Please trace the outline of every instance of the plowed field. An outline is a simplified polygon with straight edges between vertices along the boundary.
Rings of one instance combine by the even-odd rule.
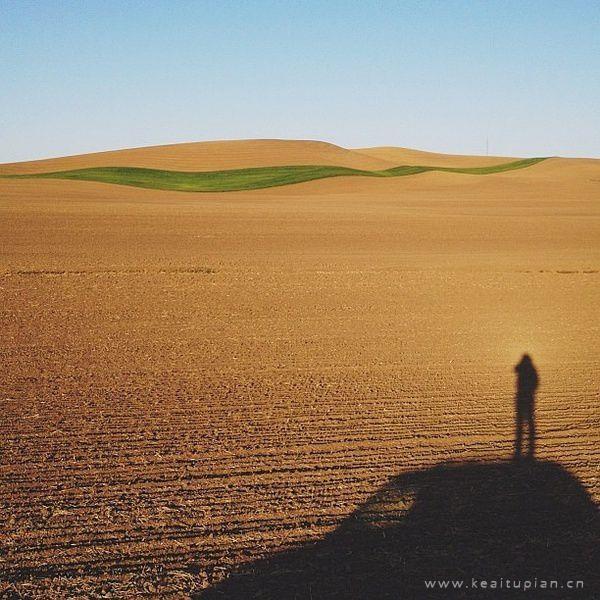
[[[599,459],[600,162],[591,160],[551,159],[523,170],[480,177],[438,172],[385,180],[344,177],[264,190],[196,195],[80,181],[0,179],[0,411],[0,592],[9,597],[189,597],[217,584],[242,565],[317,541],[332,533],[392,477],[448,463],[510,460],[514,441],[514,366],[524,352],[531,354],[541,381],[537,396],[537,458],[562,465],[594,500],[600,500]],[[371,157],[361,153],[370,167],[390,159],[382,148]],[[153,153],[151,167],[162,164]]]

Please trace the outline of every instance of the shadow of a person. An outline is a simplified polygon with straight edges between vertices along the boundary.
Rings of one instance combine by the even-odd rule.
[[[516,435],[515,438],[515,452],[514,456],[516,460],[520,460],[523,456],[523,432],[525,425],[527,426],[527,440],[528,444],[527,455],[528,458],[533,458],[535,454],[536,428],[535,427],[535,394],[540,381],[535,367],[531,358],[528,354],[523,354],[521,360],[515,367],[515,371],[517,375],[515,406]]]

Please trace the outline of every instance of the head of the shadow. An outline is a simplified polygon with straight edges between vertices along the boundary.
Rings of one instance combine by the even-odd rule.
[[[550,462],[523,461],[490,463],[442,464],[431,469],[403,474],[393,479],[322,541],[248,565],[225,582],[206,592],[203,598],[276,598],[280,599],[473,597],[473,590],[434,592],[424,586],[427,580],[465,580],[465,586],[471,585],[473,579],[499,582],[509,580],[547,581],[582,580],[588,592],[594,587],[599,527],[598,512],[589,495],[576,478],[558,465]],[[565,590],[544,592],[544,597],[569,597]],[[588,597],[578,589],[579,598]]]

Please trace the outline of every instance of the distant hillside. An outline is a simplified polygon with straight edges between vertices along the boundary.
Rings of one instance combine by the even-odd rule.
[[[215,171],[246,168],[297,165],[312,165],[339,166],[357,169],[379,170],[397,166],[397,164],[356,151],[350,150],[325,142],[297,140],[237,140],[187,143],[120,150],[0,165],[0,174],[18,174],[48,172],[97,167],[135,167],[179,171]]]
[[[235,141],[200,142],[113,151],[0,165],[0,177],[19,178],[43,178],[91,181],[156,189],[197,192],[206,191],[235,191],[266,188],[340,176],[391,177],[414,175],[430,171],[439,171],[477,175],[482,175],[524,168],[540,162],[543,158],[512,160],[497,158],[470,157],[435,154],[401,148],[378,148],[350,150],[326,142],[293,140],[241,140]]]

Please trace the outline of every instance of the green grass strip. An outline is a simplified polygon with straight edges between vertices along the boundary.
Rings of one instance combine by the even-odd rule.
[[[16,175],[4,175],[0,177],[82,180],[155,189],[194,192],[220,192],[258,189],[293,184],[325,178],[343,176],[387,177],[407,176],[432,171],[438,171],[477,175],[484,175],[525,168],[546,159],[544,158],[529,158],[491,166],[473,167],[400,166],[384,170],[376,171],[363,170],[337,166],[280,166],[251,168],[206,172],[192,172],[172,171],[132,167],[99,167],[44,173]]]

